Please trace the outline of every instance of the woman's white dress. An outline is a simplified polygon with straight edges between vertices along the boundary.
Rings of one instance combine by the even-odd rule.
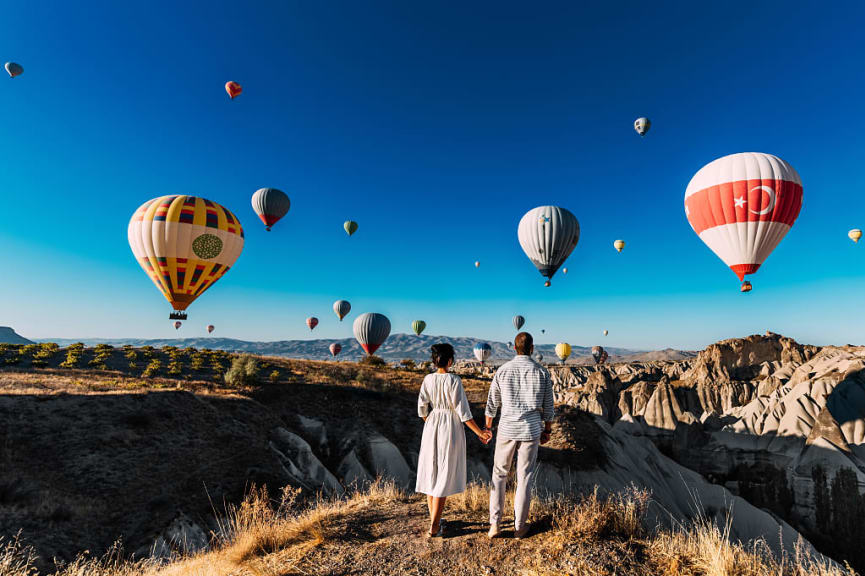
[[[421,387],[418,400],[418,416],[427,417],[424,427],[417,469],[416,491],[436,497],[444,497],[463,492],[466,487],[466,451],[464,422],[472,419],[470,406],[465,394],[461,380],[457,375],[434,373],[426,376]]]

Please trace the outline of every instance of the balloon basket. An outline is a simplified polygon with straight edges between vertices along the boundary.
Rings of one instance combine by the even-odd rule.
[[[178,311],[174,311],[169,315],[169,319],[172,320],[187,320],[187,314],[186,312]]]

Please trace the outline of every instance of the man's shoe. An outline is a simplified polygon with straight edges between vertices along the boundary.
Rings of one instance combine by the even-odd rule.
[[[498,525],[496,524],[491,524],[488,534],[488,537],[492,539],[492,538],[496,538],[500,536],[500,529]]]
[[[521,539],[527,536],[530,530],[530,526],[526,525],[521,528],[516,530],[514,534],[514,538],[519,539]]]

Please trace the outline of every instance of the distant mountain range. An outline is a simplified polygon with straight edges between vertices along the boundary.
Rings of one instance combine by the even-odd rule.
[[[78,341],[90,346],[102,343],[118,346],[128,345],[161,347],[168,345],[182,347],[206,348],[263,355],[319,360],[331,359],[328,346],[337,341],[343,347],[338,359],[357,360],[366,355],[354,338],[332,339],[294,340],[260,342],[218,337],[197,337],[172,339],[141,339],[131,338],[109,339],[40,339],[39,342],[55,342],[63,347]],[[411,359],[417,362],[428,360],[430,346],[436,343],[446,341],[454,346],[458,359],[473,359],[473,350],[476,344],[486,340],[474,338],[406,334],[401,333],[391,335],[375,354],[388,361]],[[659,351],[638,351],[621,348],[607,347],[611,362],[620,361],[677,360],[693,356],[693,354],[670,349]],[[491,362],[510,359],[514,355],[507,343],[488,341],[492,348]],[[573,346],[570,363],[588,362],[591,356],[591,347]],[[536,348],[549,362],[555,359],[554,345],[548,344]]]

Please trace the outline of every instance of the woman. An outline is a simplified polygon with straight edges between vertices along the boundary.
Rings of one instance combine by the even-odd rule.
[[[469,427],[485,444],[491,440],[492,433],[481,429],[474,421],[460,378],[448,372],[454,361],[454,349],[450,344],[441,343],[431,346],[432,361],[438,370],[425,377],[420,390],[418,402],[418,414],[425,422],[418,462],[416,492],[426,493],[430,517],[429,537],[442,535],[441,517],[447,497],[464,491],[466,487],[466,475],[465,436],[462,423]]]

